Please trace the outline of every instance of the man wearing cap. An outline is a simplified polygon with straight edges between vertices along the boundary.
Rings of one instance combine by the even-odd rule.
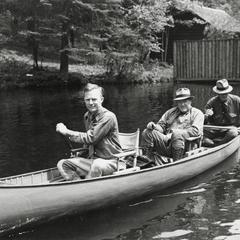
[[[240,97],[229,93],[234,89],[229,84],[227,79],[221,79],[216,82],[216,86],[213,87],[213,91],[218,95],[208,101],[205,107],[205,120],[208,124],[220,126],[234,126],[230,129],[214,130],[204,129],[204,135],[203,144],[206,146],[212,146],[220,144],[225,143],[237,136],[238,132],[237,127],[240,126]]]
[[[156,124],[153,122],[149,122],[146,129],[142,132],[142,146],[146,151],[146,156],[149,158],[154,158],[157,164],[158,162],[158,158],[157,156],[161,155],[169,157],[172,157],[174,161],[175,161],[183,157],[184,153],[185,146],[185,142],[186,138],[191,137],[196,137],[202,134],[203,130],[204,118],[204,114],[198,109],[191,106],[193,96],[191,96],[189,88],[181,88],[176,91],[176,96],[175,101],[177,106],[172,108],[165,112],[161,118]]]

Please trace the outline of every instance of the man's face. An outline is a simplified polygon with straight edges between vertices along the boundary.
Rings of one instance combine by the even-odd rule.
[[[192,103],[191,99],[185,99],[183,100],[178,100],[177,102],[177,106],[179,110],[183,113],[188,112],[191,107],[191,103]]]
[[[226,102],[227,100],[228,94],[220,94],[218,95],[220,99],[222,102]]]
[[[85,92],[84,97],[85,104],[88,110],[92,113],[96,112],[102,107],[102,103],[104,99],[103,97],[100,89],[94,89],[87,92]]]

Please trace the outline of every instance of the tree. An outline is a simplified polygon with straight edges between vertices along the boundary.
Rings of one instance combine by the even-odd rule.
[[[10,20],[8,25],[11,30],[11,34],[8,39],[9,42],[14,41],[17,46],[18,41],[23,42],[20,38],[25,39],[31,51],[33,58],[33,67],[38,69],[38,62],[39,44],[43,35],[40,28],[47,24],[43,21],[47,19],[47,12],[48,14],[47,8],[51,7],[47,0],[20,0],[22,1],[16,0],[11,1],[3,0],[2,5],[4,11],[9,13],[9,18]]]
[[[131,71],[136,63],[145,61],[151,50],[158,51],[162,51],[162,46],[159,44],[160,34],[166,26],[171,26],[171,18],[168,14],[169,0],[162,0],[161,3],[157,0],[125,0],[117,2],[116,1],[68,0],[2,0],[1,6],[5,15],[8,10],[11,13],[6,24],[8,31],[9,42],[13,40],[15,47],[18,43],[23,47],[25,43],[22,39],[25,38],[32,53],[34,62],[34,67],[38,69],[38,64],[39,54],[45,56],[59,55],[60,61],[60,70],[63,74],[68,72],[68,65],[70,61],[90,63],[94,63],[98,60],[105,63],[112,73],[117,74],[124,75],[127,71]]]

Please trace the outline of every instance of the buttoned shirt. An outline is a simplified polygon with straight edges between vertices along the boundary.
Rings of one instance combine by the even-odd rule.
[[[205,110],[209,109],[213,109],[214,114],[210,117],[206,116],[206,121],[207,121],[211,124],[223,126],[229,125],[233,125],[237,127],[240,126],[240,97],[232,94],[228,94],[226,102],[222,102],[218,96],[216,96],[210,99],[207,103],[205,107]]]
[[[122,152],[121,146],[119,140],[118,134],[119,132],[118,127],[118,123],[115,114],[103,107],[95,114],[90,112],[86,112],[84,116],[84,121],[86,132],[78,132],[78,136],[74,136],[70,137],[70,140],[87,145],[89,148],[89,158],[98,158],[109,159],[113,158],[113,155]]]
[[[204,115],[201,110],[197,109],[198,108],[191,107],[188,112],[183,113],[180,111],[178,107],[174,107],[165,112],[161,118],[158,122],[158,124],[162,127],[164,135],[165,134],[171,133],[172,130],[177,129],[181,129],[186,131],[189,135],[189,136],[194,137],[202,134],[203,130],[204,119]]]

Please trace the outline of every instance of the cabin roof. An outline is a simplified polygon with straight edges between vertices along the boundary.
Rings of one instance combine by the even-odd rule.
[[[210,25],[218,30],[226,32],[234,32],[232,33],[240,32],[240,22],[231,16],[226,12],[223,10],[219,9],[215,9],[203,6],[196,2],[184,1],[179,0],[181,1],[176,1],[175,6],[178,10],[185,12],[189,12],[197,16]]]

